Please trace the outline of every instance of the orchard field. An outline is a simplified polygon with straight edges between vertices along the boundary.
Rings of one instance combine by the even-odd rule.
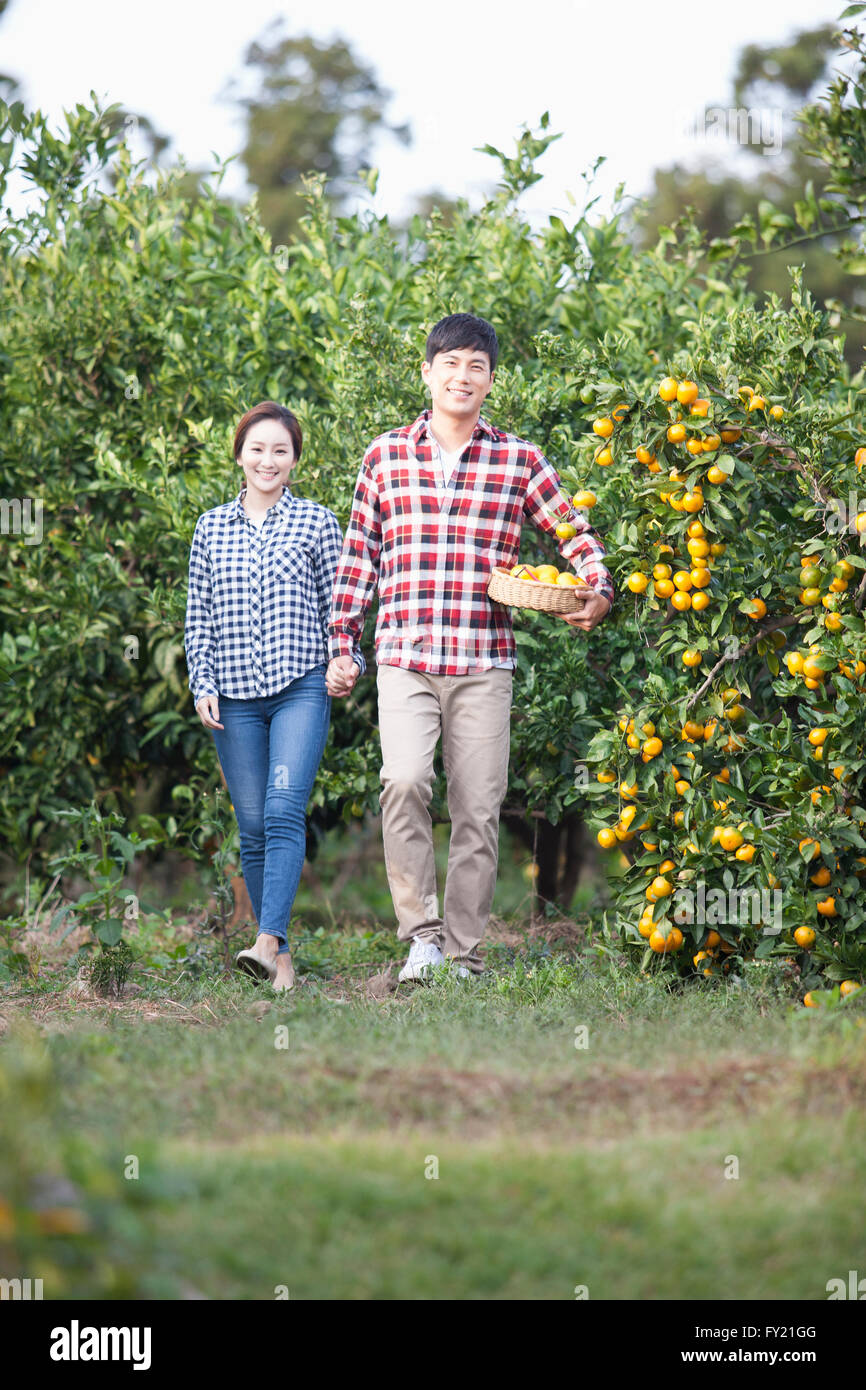
[[[866,413],[863,368],[849,365],[839,310],[813,297],[796,254],[803,241],[829,239],[849,275],[866,274],[859,230],[866,206],[866,45],[855,28],[844,39],[861,64],[858,82],[839,80],[800,116],[823,191],[806,184],[791,216],[769,203],[707,242],[686,212],[643,251],[625,229],[623,192],[607,218],[586,206],[535,227],[520,210],[554,134],[546,117],[496,160],[500,184],[484,206],[418,216],[404,229],[370,212],[337,216],[314,178],[297,238],[275,246],[257,212],[224,199],[218,173],[192,198],[181,169],[155,174],[134,163],[112,111],[79,104],[58,136],[37,113],[0,103],[5,158],[0,191],[25,176],[39,195],[0,243],[0,470],[4,498],[0,734],[0,1268],[43,1271],[48,1298],[813,1299],[865,1259],[855,1200],[865,1173],[866,878]],[[373,681],[334,708],[330,742],[314,791],[293,946],[302,983],[288,1004],[231,973],[232,952],[249,937],[235,827],[210,738],[192,711],[183,650],[187,558],[196,517],[238,491],[230,443],[239,414],[263,398],[295,408],[306,436],[296,487],[346,518],[365,443],[423,405],[418,368],[427,331],[442,314],[470,309],[492,319],[503,352],[487,411],[496,424],[541,444],[563,479],[563,520],[582,510],[603,538],[618,597],[610,617],[586,639],[548,616],[519,611],[510,782],[503,816],[502,868],[483,977],[471,991],[442,978],[428,989],[397,987],[395,937],[378,855],[379,754]],[[789,292],[760,299],[745,286],[749,258],[789,247]],[[535,566],[558,558],[540,533],[525,533],[523,560]],[[433,807],[439,837],[448,817],[440,791]]]

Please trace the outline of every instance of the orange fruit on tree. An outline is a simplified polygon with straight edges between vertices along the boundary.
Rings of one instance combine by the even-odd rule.
[[[706,417],[709,411],[710,403],[709,399],[697,397],[690,407],[690,415],[700,418]]]
[[[656,461],[656,457],[651,450],[644,446],[638,446],[636,450],[636,457],[637,461],[643,464],[648,464]]]
[[[597,451],[594,460],[599,466],[605,467],[613,464],[613,455],[610,449],[605,447]]]
[[[687,611],[692,605],[691,595],[687,592],[682,590],[677,590],[671,595],[670,600],[673,606],[679,611]]]
[[[696,456],[703,452],[703,445],[701,439],[694,437],[686,440],[686,446],[687,450],[691,455]]]
[[[635,571],[629,576],[626,582],[628,587],[633,593],[638,594],[644,593],[648,585],[648,579],[646,575],[639,571]]]
[[[770,414],[772,418],[777,420],[782,418],[784,414],[784,408],[779,404],[775,404],[770,407],[769,415]]]
[[[829,869],[826,865],[822,865],[816,872],[810,875],[810,881],[818,887],[825,887],[831,882],[831,874]]]
[[[840,985],[840,996],[845,997],[860,990],[861,986],[858,982],[851,980],[845,980]]]
[[[564,540],[571,539],[577,534],[576,529],[572,523],[562,521],[555,527],[555,533],[558,538]]]
[[[759,620],[765,616],[767,612],[767,607],[765,602],[762,598],[756,597],[751,602],[747,616],[754,620]]]
[[[801,853],[809,846],[812,846],[810,857],[812,859],[816,858],[820,852],[819,842],[810,837],[807,837],[799,841],[798,847]]]
[[[735,851],[735,856],[739,861],[749,863],[753,861],[756,851],[756,845],[749,843],[744,843]]]
[[[731,851],[738,849],[743,843],[743,837],[741,833],[732,827],[722,827],[718,839],[719,843],[724,850]]]
[[[728,476],[720,467],[714,465],[709,468],[706,476],[709,483],[716,485],[724,484],[727,480]]]
[[[682,654],[682,662],[688,668],[694,668],[699,666],[702,658],[700,650],[694,649],[687,649]]]
[[[676,443],[680,443],[685,440],[687,432],[685,426],[681,423],[677,422],[669,426],[666,433],[669,442]]]
[[[683,943],[683,936],[678,927],[671,927],[666,937],[657,929],[653,931],[649,938],[649,946],[655,953],[666,954],[679,950]]]
[[[712,433],[705,436],[702,443],[702,448],[703,452],[715,452],[720,445],[721,441],[720,435]]]
[[[607,417],[601,417],[593,422],[592,428],[597,435],[603,438],[608,438],[614,432],[614,424],[613,420]]]
[[[688,591],[692,586],[692,581],[690,572],[686,570],[679,570],[673,574],[673,581],[676,588],[683,591]]]
[[[814,746],[819,746],[824,744],[828,735],[828,728],[820,727],[816,727],[809,732],[808,741]]]
[[[657,899],[671,894],[673,890],[673,886],[669,879],[661,875],[657,875],[653,880],[650,886]]]
[[[818,1007],[818,1004],[811,991],[808,991],[804,997],[803,1002],[804,1006],[809,1007]]]
[[[692,491],[687,492],[684,497],[682,504],[685,511],[692,513],[699,511],[704,506],[704,499],[702,491],[696,488]]]
[[[589,490],[580,490],[572,497],[572,502],[575,507],[583,509],[591,508],[596,505],[597,499],[595,494]]]
[[[679,382],[676,393],[676,397],[679,403],[683,405],[691,405],[698,399],[699,393],[697,384],[693,381],[686,379]]]
[[[805,926],[799,926],[793,933],[796,944],[802,948],[808,950],[813,946],[816,939],[816,933],[812,928]]]
[[[688,538],[695,539],[705,537],[705,529],[702,522],[696,518],[688,524],[687,531]]]
[[[612,848],[617,842],[617,838],[613,829],[607,828],[602,828],[597,835],[597,841],[602,848]]]
[[[695,567],[690,572],[691,581],[693,586],[699,589],[703,589],[709,586],[712,581],[712,576],[709,570],[704,568]]]
[[[819,900],[816,905],[818,913],[826,917],[835,917],[837,913],[835,902],[835,897],[830,895],[823,900]]]
[[[672,573],[671,568],[668,564],[662,563],[658,563],[653,566],[652,574],[654,580],[661,580],[670,578]]]
[[[686,548],[689,554],[692,558],[701,558],[705,557],[709,554],[710,548],[709,544],[704,537],[700,536],[689,537]]]
[[[721,431],[721,437],[723,443],[730,444],[736,442],[740,437],[742,432],[740,428],[730,427]]]
[[[711,602],[710,596],[705,591],[699,590],[690,596],[692,600],[691,606],[694,611],[703,611]]]
[[[663,598],[671,597],[676,592],[675,587],[672,581],[668,579],[656,580],[654,586],[654,592],[656,596]]]
[[[670,402],[677,398],[678,387],[679,383],[674,377],[667,377],[663,379],[658,388],[658,393],[663,401]]]

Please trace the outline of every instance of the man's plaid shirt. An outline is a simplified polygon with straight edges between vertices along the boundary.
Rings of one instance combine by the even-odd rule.
[[[380,601],[376,625],[376,662],[443,675],[466,674],[516,659],[509,610],[489,600],[487,586],[493,567],[517,564],[522,523],[527,516],[542,530],[554,534],[559,521],[570,520],[578,534],[558,543],[560,554],[584,580],[613,602],[613,583],[602,561],[606,551],[596,533],[563,495],[557,473],[537,446],[497,429],[481,417],[447,487],[429,429],[431,412],[428,408],[410,425],[381,435],[368,447],[361,467],[335,581],[329,629],[331,658],[349,654],[365,669],[359,646],[366,612],[378,583]]]
[[[245,487],[234,500],[199,515],[191,544],[185,631],[185,650],[194,704],[207,694],[243,699],[273,695],[327,659],[327,622],[342,534],[335,514],[316,502],[295,497],[287,485],[257,527],[243,508]]]

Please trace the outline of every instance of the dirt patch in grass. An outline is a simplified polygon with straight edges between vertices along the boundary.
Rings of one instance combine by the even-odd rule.
[[[718,1074],[707,1075],[683,1069],[647,1072],[595,1064],[591,1074],[581,1077],[545,1076],[535,1080],[508,1072],[462,1071],[436,1067],[409,1069],[381,1068],[363,1077],[351,1068],[324,1068],[323,1074],[353,1081],[369,1107],[395,1126],[440,1118],[459,1122],[461,1135],[479,1137],[491,1128],[508,1128],[509,1119],[525,1124],[528,1110],[547,1128],[580,1126],[603,1116],[605,1132],[612,1136],[648,1129],[697,1127],[722,1119],[751,1118],[758,1111],[782,1105],[789,1113],[822,1114],[866,1105],[866,1068],[836,1067],[804,1073],[785,1058],[763,1056],[756,1060],[725,1061]]]

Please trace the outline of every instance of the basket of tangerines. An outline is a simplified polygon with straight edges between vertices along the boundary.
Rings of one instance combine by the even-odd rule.
[[[580,610],[591,590],[584,580],[570,571],[561,572],[551,564],[536,565],[519,564],[510,569],[498,566],[494,568],[488,586],[488,595],[494,600],[505,605],[534,609],[552,613],[570,615]]]

